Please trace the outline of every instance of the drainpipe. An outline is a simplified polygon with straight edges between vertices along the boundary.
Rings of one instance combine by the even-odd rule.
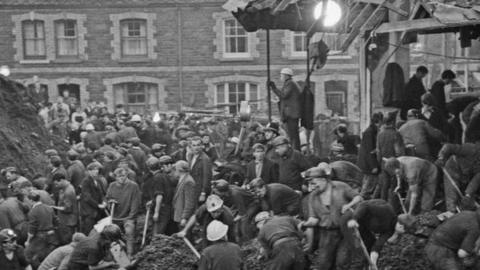
[[[180,97],[180,103],[178,109],[180,111],[183,106],[184,97],[183,86],[183,26],[182,11],[180,6],[177,6],[177,28],[178,38],[177,45],[178,55],[177,59],[178,59],[177,65],[178,69],[178,81]]]

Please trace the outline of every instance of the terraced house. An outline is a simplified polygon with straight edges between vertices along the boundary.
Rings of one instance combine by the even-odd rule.
[[[111,110],[117,104],[124,104],[129,111],[178,110],[182,105],[198,108],[221,108],[232,114],[238,110],[237,103],[242,100],[249,100],[256,110],[266,112],[266,32],[246,33],[231,14],[223,9],[224,0],[102,0],[1,0],[1,26],[0,61],[12,69],[12,77],[28,85],[40,84],[52,101],[65,90],[77,98],[82,105],[92,100],[105,102]],[[348,52],[331,56],[323,69],[314,73],[312,80],[315,85],[316,113],[335,114],[357,121],[359,116],[358,75],[358,56],[353,45]],[[296,79],[305,80],[306,47],[304,34],[287,31],[272,31],[271,36],[271,57],[273,78],[279,83],[278,73],[282,67],[291,66],[296,72]],[[326,34],[324,38],[334,52],[339,44],[337,34]]]

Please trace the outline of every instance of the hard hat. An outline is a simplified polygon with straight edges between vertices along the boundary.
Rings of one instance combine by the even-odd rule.
[[[262,130],[264,130],[264,132],[269,131],[271,131],[277,134],[278,136],[279,134],[279,123],[275,122],[271,122],[269,123],[268,123],[266,127]]]
[[[293,70],[290,68],[283,68],[280,73],[281,74],[283,74],[293,76]]]
[[[217,241],[223,238],[227,234],[229,226],[217,220],[213,220],[213,221],[209,223],[206,230],[207,230],[206,235],[207,233],[207,240],[212,241]]]
[[[85,130],[90,131],[94,131],[95,129],[93,125],[94,124],[89,124],[91,123],[87,124],[85,127]]]
[[[275,147],[286,144],[289,144],[290,142],[288,138],[284,136],[279,136],[275,138],[272,141],[272,145]]]
[[[50,156],[58,155],[58,151],[54,149],[49,149],[45,151],[45,155]]]
[[[142,118],[138,115],[136,114],[132,116],[131,119],[132,122],[141,122],[142,120]]]
[[[267,148],[264,144],[258,143],[256,143],[252,146],[252,150],[255,151],[257,149],[261,149],[264,153],[267,149]]]
[[[6,241],[9,241],[14,240],[18,237],[12,229],[2,229],[0,232],[0,242],[2,243]]]
[[[400,168],[400,163],[398,159],[394,157],[392,157],[385,160],[384,168],[388,173],[392,174],[396,171],[394,170]]]
[[[414,216],[407,214],[400,214],[397,219],[398,223],[402,224],[403,225],[407,228],[412,228],[416,223],[416,219]]]
[[[96,161],[95,162],[91,162],[93,163],[88,164],[86,169],[89,170],[101,170],[99,169],[103,168],[102,164]]]
[[[254,220],[255,222],[256,223],[266,220],[270,217],[270,213],[267,211],[264,211],[260,212],[256,215]]]
[[[115,224],[111,224],[106,226],[105,226],[102,231],[101,234],[103,237],[111,241],[116,241],[121,239],[122,237],[122,235],[121,230],[119,226]]]
[[[223,205],[223,200],[217,195],[213,195],[215,194],[208,196],[206,202],[206,207],[208,212],[212,212],[217,210],[221,208]]]

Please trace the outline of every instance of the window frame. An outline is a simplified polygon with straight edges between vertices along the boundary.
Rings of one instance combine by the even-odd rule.
[[[235,29],[241,29],[241,25],[239,28],[239,24],[237,20],[233,18],[228,18],[223,20],[222,24],[223,28],[222,27],[223,44],[222,49],[223,55],[225,58],[229,58],[248,57],[251,55],[249,45],[250,41],[250,37],[248,32],[244,30],[246,35],[240,36],[238,34],[236,30],[236,34],[238,35],[233,35],[227,34],[227,27],[226,25],[227,21],[234,21],[235,23]],[[237,50],[238,50],[238,40],[239,36],[241,39],[242,37],[246,38],[245,46],[246,50],[246,52],[227,52],[227,38],[235,38]]]
[[[47,58],[47,45],[46,28],[46,24],[45,20],[37,19],[33,19],[35,20],[22,20],[21,22],[22,40],[22,44],[23,56],[24,60],[46,60]],[[27,39],[36,43],[39,39],[43,41],[43,54],[41,55],[28,55],[27,52]],[[43,30],[43,38],[27,38],[26,35],[26,29],[25,24],[29,23],[33,24],[34,30],[34,36],[37,32],[37,23],[41,23]]]
[[[148,56],[149,45],[148,38],[148,23],[146,19],[136,18],[126,18],[128,19],[123,19],[119,21],[120,27],[120,53],[122,58],[147,58]],[[125,54],[124,49],[125,44],[124,43],[130,40],[144,41],[145,46],[143,54]],[[123,28],[126,23],[128,31],[130,33],[130,26],[134,23],[138,23],[139,27],[138,31],[140,36],[129,36],[131,35],[125,36],[123,34]],[[145,28],[145,32],[144,36],[141,36],[141,31],[142,23]]]
[[[72,19],[57,19],[59,20],[54,20],[54,27],[55,35],[54,33],[55,41],[55,53],[57,58],[78,58],[80,55],[79,37],[79,33],[78,20]],[[59,52],[59,39],[70,40],[75,40],[76,46],[76,54],[61,55]],[[74,37],[60,36],[59,35],[57,29],[57,24],[59,23],[63,23],[65,29],[65,23],[67,23],[68,22],[74,22],[74,27],[75,35]]]
[[[259,89],[259,85],[255,82],[245,81],[224,81],[215,84],[214,103],[215,106],[222,103],[231,103],[230,98],[230,89],[229,84],[236,84],[236,98],[238,102],[238,100],[238,84],[245,83],[245,101],[251,102],[253,100],[258,101],[262,100],[260,98],[261,94]],[[230,109],[233,105],[227,105],[223,106],[225,111],[229,114],[235,115],[239,113],[240,101],[237,105],[236,113],[232,113]],[[223,94],[224,100],[219,103],[218,97],[218,93],[220,84],[221,86],[222,84],[224,93]],[[251,88],[252,84],[256,86],[256,97],[254,98],[251,97]],[[256,110],[261,110],[261,103],[256,104]]]

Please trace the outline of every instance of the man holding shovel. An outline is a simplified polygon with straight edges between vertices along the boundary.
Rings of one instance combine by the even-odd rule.
[[[141,191],[136,183],[127,178],[128,171],[123,168],[117,168],[114,173],[116,181],[111,183],[107,191],[106,197],[107,201],[111,207],[112,222],[124,228],[127,248],[127,255],[132,258],[134,251],[136,219],[141,201]]]

